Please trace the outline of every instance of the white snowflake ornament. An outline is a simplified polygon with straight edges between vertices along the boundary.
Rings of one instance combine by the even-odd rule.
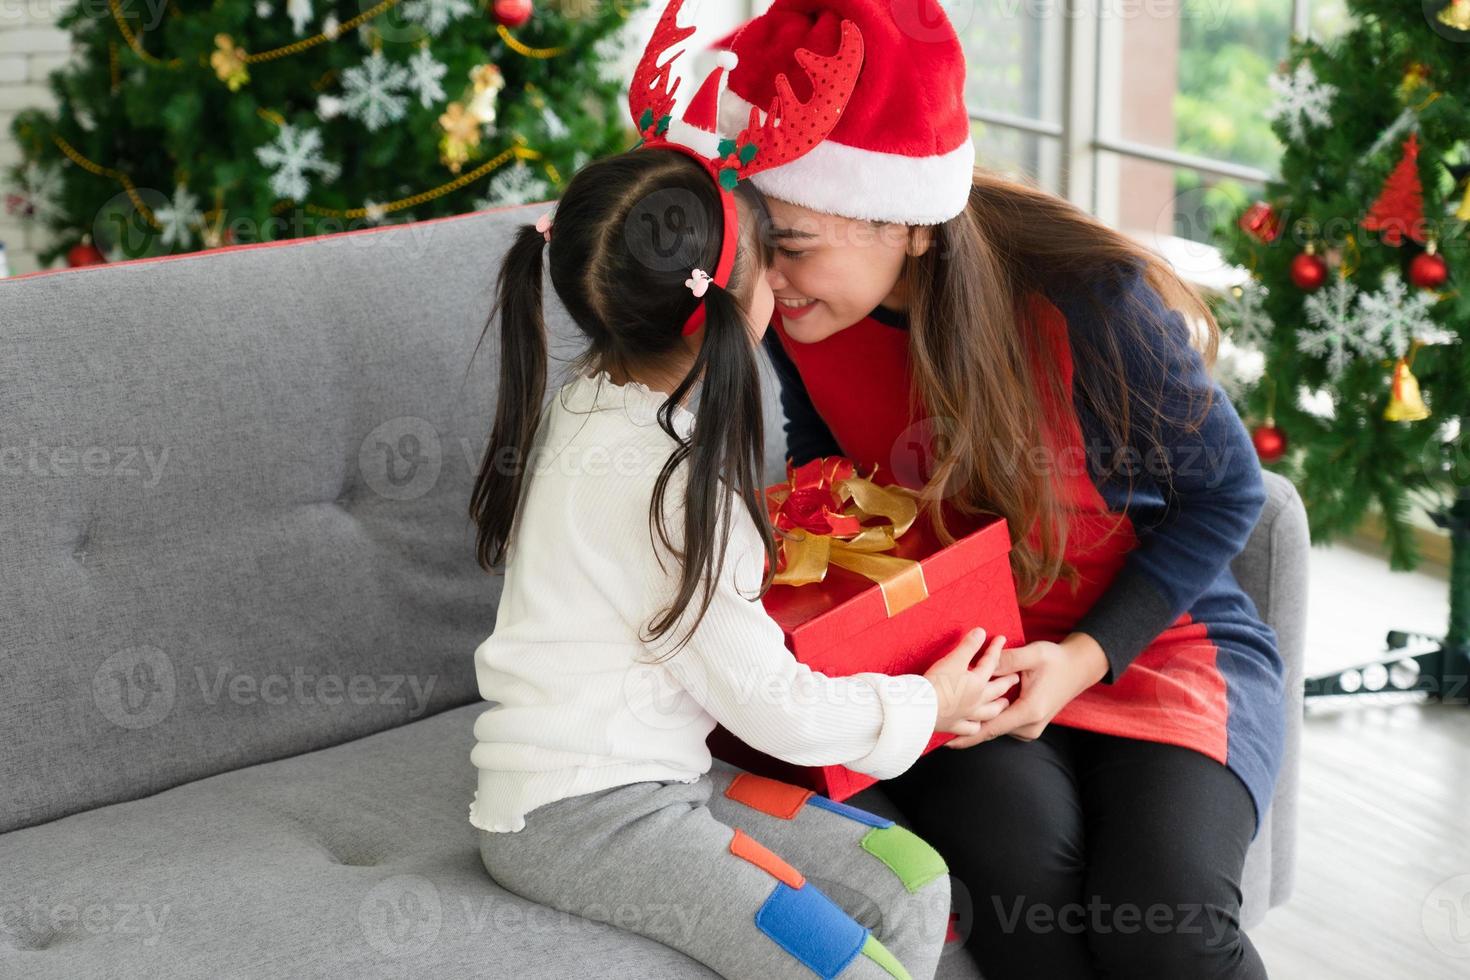
[[[1339,276],[1329,285],[1312,294],[1305,302],[1304,309],[1311,326],[1302,328],[1298,333],[1298,346],[1303,353],[1326,359],[1328,370],[1333,377],[1339,377],[1357,355],[1371,355],[1374,344],[1362,334],[1354,307],[1359,294],[1357,288],[1344,277]]]
[[[301,200],[307,196],[311,185],[307,175],[316,174],[325,184],[335,180],[340,172],[340,166],[322,156],[323,141],[319,130],[282,124],[274,143],[255,149],[256,156],[264,166],[274,169],[269,182],[272,190],[280,197]]]
[[[1232,287],[1216,311],[1218,323],[1238,346],[1259,349],[1263,348],[1274,330],[1274,323],[1264,309],[1264,304],[1269,295],[1269,287],[1255,279],[1250,279],[1240,286]]]
[[[426,44],[417,50],[408,60],[408,88],[417,94],[420,104],[424,108],[429,108],[445,98],[445,92],[440,81],[447,72],[447,68],[435,59]]]
[[[347,68],[342,72],[342,85],[344,93],[344,109],[347,115],[363,123],[369,131],[375,131],[402,118],[407,108],[407,99],[401,93],[409,82],[409,72],[403,66],[389,60],[379,51],[373,51],[360,65]]]
[[[43,221],[60,216],[63,182],[60,169],[54,165],[44,165],[32,162],[27,164],[21,171],[20,192],[24,216],[36,221]]]
[[[203,222],[203,215],[198,206],[198,198],[183,184],[177,184],[171,201],[167,205],[154,209],[154,215],[161,229],[161,243],[166,246],[177,246],[188,247],[194,239],[197,227]]]
[[[408,0],[402,6],[403,17],[420,26],[431,36],[437,36],[450,23],[473,12],[473,6],[466,0]]]
[[[1425,345],[1454,343],[1455,335],[1443,329],[1429,314],[1438,301],[1436,294],[1420,289],[1409,290],[1398,273],[1390,272],[1384,275],[1382,286],[1377,292],[1360,294],[1357,305],[1357,315],[1364,333],[1383,355],[1396,359],[1406,355],[1412,340]]]
[[[501,170],[493,176],[487,188],[487,195],[476,203],[476,208],[482,210],[494,207],[509,207],[547,199],[549,192],[547,185],[525,161],[518,160],[515,164]]]
[[[1266,111],[1266,116],[1270,121],[1284,120],[1293,142],[1304,140],[1309,123],[1316,128],[1330,125],[1331,117],[1328,110],[1337,93],[1337,88],[1319,81],[1309,61],[1303,60],[1290,75],[1276,74],[1269,79],[1269,84],[1278,101]]]

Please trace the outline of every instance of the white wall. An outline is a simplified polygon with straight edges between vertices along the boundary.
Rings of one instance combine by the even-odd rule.
[[[46,76],[69,58],[70,36],[55,27],[56,21],[69,6],[72,0],[0,0],[0,167],[7,167],[19,161],[20,153],[10,134],[11,123],[19,109],[53,105]],[[37,269],[34,252],[41,244],[42,232],[30,231],[30,223],[6,212],[0,197],[0,239],[5,245],[12,274]],[[9,193],[15,190],[5,178],[0,178],[0,193]]]

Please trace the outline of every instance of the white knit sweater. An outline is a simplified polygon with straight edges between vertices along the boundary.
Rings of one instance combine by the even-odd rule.
[[[690,609],[672,632],[649,644],[640,641],[640,630],[668,606],[678,583],[679,565],[650,532],[648,516],[655,481],[675,442],[658,426],[655,413],[666,397],[640,384],[615,385],[606,373],[572,379],[553,397],[536,438],[522,510],[512,535],[494,632],[474,653],[479,693],[496,704],[477,716],[472,762],[478,769],[478,787],[469,811],[472,825],[493,832],[517,832],[537,805],[639,780],[696,781],[712,764],[704,739],[717,722],[766,754],[800,765],[841,764],[879,778],[891,778],[913,765],[934,732],[938,696],[924,676],[870,673],[830,678],[797,662],[784,645],[783,633],[756,598],[765,564],[758,530],[743,509],[735,509],[726,561],[704,620],[683,650],[657,664],[694,616]],[[680,547],[686,466],[670,480],[665,509],[671,540]],[[681,435],[690,433],[695,416],[680,406],[673,421]]]

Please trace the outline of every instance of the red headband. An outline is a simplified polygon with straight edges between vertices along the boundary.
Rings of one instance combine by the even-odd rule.
[[[676,20],[683,0],[669,0],[633,76],[628,107],[643,140],[634,148],[665,148],[684,153],[700,163],[715,182],[721,197],[723,220],[721,251],[712,283],[726,289],[733,268],[738,238],[738,216],[733,191],[740,180],[795,160],[822,141],[839,120],[856,83],[863,61],[863,38],[857,27],[850,21],[842,21],[839,49],[830,56],[819,56],[804,48],[797,51],[794,58],[806,71],[812,83],[812,97],[805,103],[797,99],[784,72],[775,79],[776,93],[762,123],[759,108],[752,107],[747,125],[735,139],[720,139],[714,158],[667,135],[679,79],[668,85],[671,67],[683,50],[659,65],[661,54],[695,33],[695,27],[679,27]],[[701,301],[682,329],[684,335],[695,333],[705,322],[705,305]],[[710,78],[726,70],[720,64]]]
[[[738,213],[734,194],[719,183],[717,178],[716,184],[720,197],[722,209],[722,243],[714,273],[710,281],[721,288],[726,288],[732,273],[736,256],[738,236]],[[663,141],[653,144],[640,144],[641,149],[650,145],[683,153],[706,165],[709,160],[693,148],[675,142]],[[683,335],[690,335],[699,330],[705,320],[705,304],[701,301],[686,322],[682,330]]]

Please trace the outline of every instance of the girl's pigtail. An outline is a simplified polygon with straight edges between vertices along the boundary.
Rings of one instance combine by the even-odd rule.
[[[666,415],[681,400],[699,377],[703,378],[692,434],[671,455],[656,483],[651,514],[657,515],[658,533],[666,548],[673,548],[662,522],[666,487],[675,469],[688,459],[688,477],[683,517],[682,573],[677,597],[664,615],[648,626],[653,636],[660,636],[688,615],[691,624],[668,655],[673,656],[685,644],[708,609],[715,581],[722,575],[732,519],[731,506],[733,493],[761,530],[768,560],[762,592],[769,583],[777,558],[763,491],[764,439],[761,386],[756,350],[746,315],[731,293],[712,284],[704,296],[705,312],[704,339],[690,373],[664,406]],[[664,418],[663,428],[673,434],[671,420]]]
[[[524,486],[531,447],[540,418],[547,382],[548,349],[543,311],[543,253],[547,238],[533,225],[522,226],[503,262],[497,282],[497,300],[479,340],[482,344],[499,314],[501,348],[499,389],[496,419],[470,499],[469,511],[478,528],[476,553],[479,564],[488,571],[504,560]]]

